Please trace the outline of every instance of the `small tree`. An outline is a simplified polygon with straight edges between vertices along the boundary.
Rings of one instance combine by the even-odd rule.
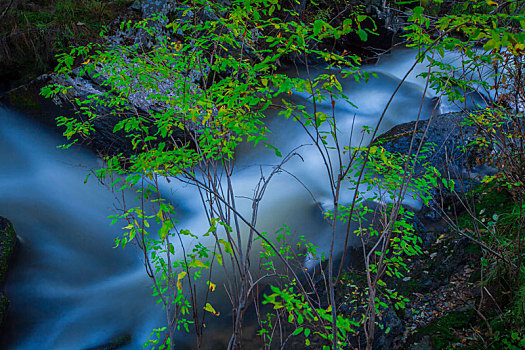
[[[121,28],[148,36],[150,45],[86,45],[59,57],[58,73],[73,76],[87,75],[102,82],[105,91],[77,101],[80,112],[77,116],[59,118],[68,139],[90,134],[101,110],[108,110],[120,119],[113,131],[125,132],[133,146],[133,155],[109,155],[103,169],[96,170],[95,175],[119,191],[130,188],[139,194],[138,204],[124,208],[112,221],[127,220],[123,235],[115,240],[122,247],[133,241],[142,251],[146,271],[153,281],[155,294],[166,309],[166,326],[155,331],[159,339],[151,339],[148,344],[162,348],[174,348],[175,331],[181,328],[195,332],[198,348],[202,344],[206,317],[220,314],[210,302],[210,295],[217,287],[212,270],[222,269],[226,277],[225,290],[232,304],[232,333],[228,348],[241,348],[244,317],[250,302],[255,304],[265,346],[269,349],[276,340],[283,347],[290,336],[302,334],[310,346],[310,335],[319,335],[326,347],[336,348],[348,345],[359,327],[364,326],[368,349],[373,345],[376,320],[386,297],[402,308],[405,298],[386,288],[383,276],[403,277],[403,257],[419,253],[418,240],[409,222],[412,213],[402,207],[402,200],[409,188],[428,202],[430,185],[436,184],[435,171],[430,171],[420,178],[413,177],[413,167],[422,160],[420,144],[414,156],[392,155],[379,146],[346,145],[336,117],[336,104],[350,103],[335,75],[326,73],[314,78],[310,76],[308,57],[324,60],[328,67],[337,67],[346,76],[365,83],[371,75],[359,68],[361,59],[355,55],[344,56],[316,49],[320,41],[354,33],[363,40],[375,33],[361,25],[368,17],[356,9],[337,28],[318,18],[310,25],[273,17],[275,11],[296,15],[273,1],[234,1],[228,10],[204,1],[179,6],[174,22],[161,15],[135,23],[125,22]],[[321,293],[313,278],[296,267],[306,253],[295,253],[282,241],[287,235],[279,235],[276,241],[256,227],[259,207],[269,183],[277,173],[286,172],[285,165],[297,152],[290,153],[256,181],[249,214],[241,214],[233,182],[236,148],[243,142],[262,143],[279,155],[279,150],[267,143],[264,113],[276,98],[294,91],[308,94],[312,102],[311,110],[282,99],[280,115],[299,123],[322,158],[332,196],[331,210],[325,213],[331,235],[326,268],[319,266],[326,293]],[[351,234],[357,234],[361,239],[367,278],[365,312],[356,319],[345,318],[338,311],[335,289],[343,264],[336,265],[336,233],[341,224],[346,232],[345,247]],[[193,186],[207,218],[207,232],[192,232],[177,221],[174,206],[163,198],[159,189],[162,182],[178,181]],[[441,47],[422,31],[428,21],[417,7],[412,18],[415,23],[411,37],[420,46],[429,45],[420,58]],[[305,58],[307,78],[293,78],[277,72],[278,62],[291,56]],[[381,228],[369,226],[364,217],[370,210],[364,203],[369,198],[385,204],[378,207]],[[263,316],[259,294],[266,279],[272,280],[271,293],[262,302],[273,305],[274,310]],[[254,270],[252,261],[256,243],[263,246],[262,268]],[[70,86],[56,84],[44,89],[44,95],[67,94]],[[351,203],[341,201],[341,193],[354,190]],[[316,258],[316,248],[304,241],[306,252]],[[375,193],[371,196],[364,196],[360,186],[366,186]],[[329,101],[331,108],[328,112],[318,107],[324,101]],[[196,244],[184,244],[184,237],[198,239]],[[140,106],[138,95],[149,102],[146,106]],[[291,325],[292,331],[276,326],[284,323]],[[82,62],[79,68],[74,68],[74,62]],[[274,337],[278,328],[283,336]]]

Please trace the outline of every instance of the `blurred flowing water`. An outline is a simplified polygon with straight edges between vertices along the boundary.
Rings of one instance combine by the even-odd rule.
[[[82,149],[56,150],[63,140],[50,131],[7,109],[0,108],[0,214],[13,222],[22,244],[15,265],[10,272],[6,289],[12,303],[4,339],[6,349],[86,349],[103,344],[122,334],[132,334],[132,343],[125,349],[140,349],[153,329],[163,326],[163,313],[151,295],[150,283],[134,247],[128,246],[125,250],[112,248],[122,225],[109,226],[108,215],[115,214],[117,205],[113,194],[93,178],[84,183],[88,171],[100,167],[101,163],[91,152]],[[316,203],[304,186],[312,192],[322,207],[329,208],[331,199],[323,161],[298,124],[276,117],[269,111],[269,143],[277,147],[283,155],[302,145],[296,152],[301,155],[285,164],[285,169],[301,180],[302,184],[286,173],[280,173],[273,179],[261,204],[257,227],[262,231],[273,232],[287,223],[294,235],[303,234],[323,251],[327,251],[330,241],[329,230]],[[336,109],[341,144],[368,145],[370,136],[362,132],[363,126],[374,127],[388,100],[414,59],[413,51],[399,50],[388,56],[384,56],[377,65],[365,67],[379,76],[365,85],[348,79],[340,81],[346,93],[358,108],[337,102]],[[396,125],[416,119],[421,105],[421,119],[429,118],[436,104],[432,90],[424,94],[425,81],[414,76],[427,68],[419,65],[402,86],[387,112],[378,135]],[[251,197],[261,172],[268,173],[280,160],[270,149],[243,144],[237,155],[237,171],[233,181],[241,212],[248,213],[252,203],[244,197]],[[171,182],[162,184],[162,194],[175,204],[181,220],[180,228],[188,228],[197,234],[206,232],[208,227],[196,189]],[[298,104],[310,105],[307,95],[295,94],[288,98]],[[227,325],[229,301],[223,298],[218,304],[224,315],[223,323]],[[441,103],[435,113],[457,110],[451,103]],[[319,106],[319,110],[331,113],[330,101]],[[341,254],[343,235],[341,231],[338,235],[337,251]],[[212,238],[201,238],[199,242],[212,245]],[[416,208],[420,204],[407,198],[406,202]],[[352,194],[347,190],[342,201],[348,200]],[[286,73],[304,75],[305,71],[295,72],[291,69]],[[186,239],[183,244],[190,246],[194,241]],[[219,275],[215,281],[218,286],[222,285]],[[129,203],[133,194],[127,193]],[[321,74],[320,69],[310,74]]]

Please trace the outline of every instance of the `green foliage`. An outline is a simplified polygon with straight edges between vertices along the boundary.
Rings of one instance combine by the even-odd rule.
[[[129,5],[132,1],[124,0],[99,1],[93,0],[50,0],[48,1],[26,1],[14,4],[3,16],[0,31],[3,52],[2,61],[5,65],[3,75],[11,75],[10,79],[29,80],[49,71],[56,63],[54,55],[69,50],[69,45],[84,45],[89,42],[98,40],[101,28],[111,24]]]
[[[147,49],[140,45],[109,47],[95,43],[77,47],[59,57],[56,71],[60,74],[78,76],[88,75],[101,80],[106,91],[77,101],[81,114],[75,117],[62,117],[57,121],[66,127],[65,136],[73,143],[90,134],[101,110],[109,109],[121,118],[112,132],[125,132],[133,145],[134,153],[131,157],[114,155],[106,159],[106,167],[95,172],[98,179],[109,182],[116,191],[135,189],[139,195],[140,203],[149,202],[158,209],[149,214],[143,205],[125,209],[122,214],[113,217],[113,222],[127,221],[123,235],[116,239],[116,245],[124,246],[134,241],[145,253],[145,267],[154,284],[154,294],[168,311],[171,327],[155,331],[157,339],[150,340],[146,345],[160,348],[169,347],[175,329],[195,330],[198,338],[202,333],[204,316],[197,317],[201,310],[218,316],[219,312],[208,302],[208,297],[196,298],[195,286],[203,277],[211,292],[216,288],[207,275],[216,264],[241,277],[234,285],[248,283],[249,263],[241,249],[250,249],[252,238],[248,238],[247,244],[235,238],[234,232],[239,230],[231,215],[241,220],[233,210],[233,197],[221,195],[221,190],[214,188],[224,171],[228,177],[233,173],[235,152],[238,145],[245,142],[265,143],[267,130],[264,125],[264,112],[275,97],[293,90],[311,92],[318,101],[325,99],[346,99],[335,76],[324,74],[312,82],[275,73],[278,61],[292,54],[308,54],[324,58],[328,64],[345,65],[358,80],[361,73],[357,69],[360,59],[356,55],[347,57],[310,49],[309,44],[331,36],[339,37],[354,30],[364,35],[359,24],[368,17],[355,14],[350,16],[339,29],[320,19],[311,25],[271,17],[280,4],[265,1],[235,2],[218,20],[200,21],[193,16],[200,11],[210,11],[205,2],[194,7],[181,6],[179,16],[171,23],[166,16],[159,15],[134,23],[130,21],[122,24],[121,30],[146,33],[153,44]],[[204,205],[209,217],[210,229],[205,233],[195,233],[182,228],[175,218],[174,208],[160,197],[157,182],[162,178],[192,183],[212,199]],[[314,309],[318,319],[327,322],[331,316],[329,311],[314,308],[303,290],[299,293],[284,294],[290,314],[297,314],[297,320],[314,320],[310,314]],[[278,271],[271,258],[291,259],[291,248],[283,242],[277,247],[264,235],[251,228],[249,233],[261,240],[268,271]],[[288,117],[299,111],[306,125],[317,128],[326,123],[335,127],[335,118],[303,111],[304,107],[286,104],[283,114]],[[175,245],[184,236],[199,239],[212,238],[213,246],[198,244],[188,247]],[[54,85],[42,90],[46,97],[66,93],[69,87]],[[140,110],[129,102],[143,92],[150,107]],[[231,287],[227,292],[241,300],[251,297],[252,293]],[[339,317],[337,321],[343,331],[341,341],[345,341],[350,329],[345,318]],[[329,327],[323,323],[318,332],[330,340]],[[168,341],[158,341],[162,331],[166,331]],[[302,328],[301,333],[308,337],[311,328]],[[234,316],[242,320],[244,308]],[[316,249],[304,242],[310,254]],[[77,62],[83,62],[78,70],[72,70]],[[221,215],[216,206],[231,214]],[[238,327],[237,320],[234,324],[234,341]],[[279,151],[270,145],[266,145],[280,155]],[[180,140],[181,131],[187,137]],[[277,236],[277,243],[285,238]]]
[[[294,281],[281,289],[271,285],[272,294],[266,295],[265,294],[263,304],[271,304],[274,310],[278,310],[282,309],[286,310],[288,323],[294,325],[294,330],[291,335],[298,335],[303,334],[305,339],[305,346],[311,346],[310,335],[318,335],[329,344],[333,343],[332,324],[331,306],[325,309],[321,308],[313,308],[312,303],[306,300],[304,295],[295,292],[293,287],[296,283]],[[349,336],[355,333],[360,324],[359,320],[354,320],[338,315],[337,324],[337,345],[344,347],[350,345],[348,342]],[[271,341],[268,329],[261,332]]]
[[[455,344],[460,343],[460,339],[457,334],[457,332],[469,327],[474,318],[475,310],[469,310],[462,312],[453,312],[446,315],[433,321],[428,325],[419,329],[414,336],[418,338],[425,336],[429,336],[431,339],[431,344],[433,349],[448,349],[453,348]]]
[[[402,279],[407,267],[404,259],[421,253],[420,240],[411,224],[415,214],[400,204],[407,194],[428,204],[435,188],[442,183],[453,192],[455,184],[424,163],[426,154],[432,153],[432,145],[420,146],[412,155],[391,154],[378,144],[368,147],[341,147],[335,106],[341,104],[354,105],[334,73],[321,74],[313,79],[295,78],[276,72],[280,62],[292,57],[314,57],[343,72],[343,76],[365,83],[374,75],[360,69],[361,58],[356,55],[342,55],[317,49],[319,43],[352,34],[364,41],[375,32],[364,25],[372,20],[357,8],[336,26],[324,15],[307,24],[294,21],[295,13],[273,0],[233,1],[227,9],[216,3],[200,2],[180,5],[173,16],[155,15],[151,18],[121,23],[121,30],[146,36],[149,44],[115,45],[96,43],[77,46],[58,57],[57,73],[77,77],[88,76],[100,82],[105,91],[75,101],[81,112],[76,116],[59,118],[58,123],[66,127],[65,135],[72,144],[93,132],[95,123],[107,110],[119,119],[113,131],[125,134],[133,146],[133,155],[112,155],[106,158],[106,166],[94,175],[117,191],[134,190],[138,195],[137,202],[112,218],[114,223],[126,221],[122,234],[115,240],[118,247],[133,243],[143,251],[146,270],[154,285],[154,294],[167,311],[169,327],[156,329],[145,347],[173,348],[174,330],[194,331],[199,344],[203,336],[205,315],[219,316],[220,312],[210,303],[209,294],[215,290],[212,271],[217,267],[229,275],[224,287],[232,302],[233,333],[230,342],[234,348],[240,346],[244,313],[250,300],[256,303],[261,334],[266,348],[275,347],[275,332],[285,332],[277,325],[288,324],[292,329],[290,336],[303,336],[307,347],[315,335],[334,347],[350,345],[360,327],[365,328],[369,348],[373,342],[376,318],[391,302],[396,309],[402,308],[408,300],[397,291],[388,288],[385,277]],[[283,156],[277,148],[267,143],[265,112],[279,97],[281,102],[279,115],[300,124],[324,159],[333,197],[333,210],[325,213],[335,238],[335,226],[356,223],[355,233],[362,241],[367,285],[355,293],[367,296],[361,306],[364,310],[357,318],[344,317],[334,306],[334,254],[328,254],[328,271],[320,267],[325,286],[326,300],[321,300],[317,284],[304,273],[307,283],[298,278],[297,267],[307,256],[319,259],[317,248],[302,238],[294,249],[288,242],[291,230],[286,226],[276,233],[276,239],[256,229],[257,212],[268,182],[293,155]],[[429,63],[429,71],[423,74],[431,87],[457,101],[462,101],[465,90],[492,87],[484,79],[465,74],[487,66],[510,62],[517,68],[522,57],[524,34],[515,27],[525,22],[522,14],[486,11],[491,2],[469,2],[475,12],[430,18],[420,6],[413,8],[405,31],[409,46],[420,49],[417,61]],[[262,175],[253,197],[251,214],[244,216],[237,211],[235,192],[230,180],[235,172],[235,152],[242,143],[263,144],[284,160],[269,173]],[[159,181],[179,181],[197,187],[209,227],[206,232],[192,232],[177,221],[174,207],[162,198],[159,189]],[[507,145],[497,136],[522,123],[518,112],[508,123],[495,124],[494,119],[510,115],[496,108],[472,115],[473,122],[486,128],[480,144]],[[313,101],[313,110],[282,99],[283,94],[307,93]],[[514,170],[504,175],[515,194],[523,183],[513,178],[522,162],[513,163],[506,157],[502,169],[512,164]],[[465,58],[460,68],[437,60],[451,50],[459,50]],[[522,86],[518,76],[495,70],[491,76],[502,87],[510,81]],[[260,264],[256,276],[251,263],[252,242],[260,243]],[[44,96],[67,95],[69,86],[54,85],[43,89]],[[76,11],[68,0],[57,12],[63,19],[75,18]],[[260,304],[259,285],[268,278],[271,291]],[[351,203],[340,203],[340,191],[353,191],[355,197]],[[519,109],[519,98],[507,97],[510,108]],[[521,135],[510,133],[513,145],[521,145]],[[328,111],[316,108],[320,102],[329,102],[332,108]],[[371,213],[380,218],[379,223],[368,221]],[[261,305],[271,306],[272,310],[262,314]],[[370,199],[378,204],[374,210],[367,204]],[[419,165],[425,169],[421,174],[413,172]],[[291,15],[283,19],[274,16],[278,13]],[[198,242],[185,246],[181,241]]]
[[[465,124],[478,126],[478,137],[470,142],[472,146],[490,153],[493,157],[487,157],[486,161],[480,160],[479,163],[484,163],[496,167],[499,171],[495,176],[488,177],[483,180],[485,182],[497,181],[501,187],[505,187],[512,195],[515,200],[522,201],[525,197],[525,157],[523,151],[525,146],[524,139],[525,136],[523,118],[523,111],[513,114],[501,106],[497,106],[492,108],[481,111],[475,114],[471,114]]]
[[[465,101],[464,96],[470,92],[482,92],[487,106],[478,106],[478,111],[469,111],[464,124],[477,127],[478,135],[468,145],[469,151],[474,155],[476,165],[486,164],[495,168],[499,173],[484,179],[481,186],[460,202],[466,208],[466,212],[458,222],[457,231],[468,236],[480,245],[482,252],[481,261],[483,281],[492,291],[505,311],[497,317],[503,326],[493,333],[489,328],[483,340],[483,347],[498,348],[520,348],[524,318],[521,309],[523,239],[521,233],[523,229],[524,168],[523,147],[523,120],[524,82],[522,73],[525,36],[525,14],[519,2],[486,0],[457,2],[449,13],[436,17],[430,17],[423,7],[416,6],[413,10],[406,36],[411,46],[421,49],[417,59],[428,64],[430,70],[420,75],[428,79],[429,86],[461,106]],[[457,340],[448,330],[442,329],[444,342],[434,346],[445,347]],[[456,52],[461,64],[444,62],[445,57]],[[455,192],[448,182],[444,184],[451,192]],[[441,339],[432,335],[435,340]]]

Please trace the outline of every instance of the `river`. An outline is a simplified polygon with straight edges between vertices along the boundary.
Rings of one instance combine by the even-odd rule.
[[[75,148],[66,151],[55,148],[64,141],[53,132],[21,115],[0,106],[0,215],[11,219],[22,244],[15,265],[11,270],[5,289],[12,302],[3,340],[7,349],[86,349],[103,344],[120,335],[132,334],[132,342],[124,349],[139,349],[154,328],[162,327],[164,319],[161,309],[155,302],[149,280],[134,248],[115,249],[113,240],[119,233],[119,225],[110,226],[107,216],[116,213],[115,196],[93,178],[85,183],[86,173],[101,166],[100,160],[88,150]],[[361,140],[361,128],[365,125],[374,127],[387,101],[414,59],[413,51],[399,50],[393,54],[381,57],[378,64],[365,68],[378,74],[378,78],[364,84],[342,79],[343,88],[358,107],[340,105],[336,106],[339,126],[347,138],[353,125],[352,145]],[[319,210],[303,186],[290,176],[279,174],[271,184],[261,206],[257,227],[264,231],[273,231],[287,223],[295,232],[304,234],[324,252],[328,249],[327,229]],[[320,158],[298,127],[289,121],[269,116],[270,142],[285,154],[299,145],[306,145],[298,151],[301,155],[288,163],[286,169],[298,177],[311,190],[322,205],[329,205],[330,194],[325,182],[325,172]],[[408,78],[394,99],[378,132],[385,132],[395,125],[415,120],[422,101],[422,119],[429,118],[436,103],[431,90],[424,95],[425,80],[416,78],[417,74],[427,69],[419,65]],[[257,182],[261,164],[276,164],[280,160],[268,149],[243,146],[239,152],[237,170],[234,180],[238,196],[250,195]],[[164,183],[162,193],[178,206],[183,224],[195,231],[205,230],[205,221],[191,187]],[[435,113],[458,109],[449,103],[441,103]],[[308,97],[297,94],[292,97],[295,102],[308,105]],[[366,135],[362,142],[366,145],[370,141]],[[342,252],[342,243],[337,248]]]

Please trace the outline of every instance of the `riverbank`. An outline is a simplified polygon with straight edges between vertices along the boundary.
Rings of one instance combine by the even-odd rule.
[[[421,240],[422,252],[418,255],[405,257],[406,269],[401,278],[386,277],[386,286],[401,295],[405,300],[403,308],[394,307],[394,303],[384,298],[385,305],[379,313],[374,349],[446,349],[453,348],[480,349],[519,348],[525,344],[520,334],[521,305],[521,282],[514,283],[513,278],[521,278],[513,259],[517,258],[512,250],[522,242],[520,235],[524,222],[519,204],[506,187],[485,181],[496,173],[496,169],[486,166],[482,158],[488,156],[485,150],[476,147],[480,129],[466,122],[469,113],[448,113],[425,120],[398,125],[372,142],[400,155],[408,154],[413,141],[415,151],[420,143],[433,143],[431,155],[424,166],[415,167],[414,173],[416,177],[430,166],[437,168],[443,180],[435,194],[432,202],[417,212],[413,224]],[[365,295],[356,298],[358,288],[366,288],[366,275],[359,264],[345,273],[338,286],[337,293],[340,310],[349,317],[355,317],[355,305],[366,302]],[[349,254],[362,255],[361,249],[354,249]],[[444,185],[454,180],[455,189]],[[507,241],[508,247],[501,246],[502,241]]]

